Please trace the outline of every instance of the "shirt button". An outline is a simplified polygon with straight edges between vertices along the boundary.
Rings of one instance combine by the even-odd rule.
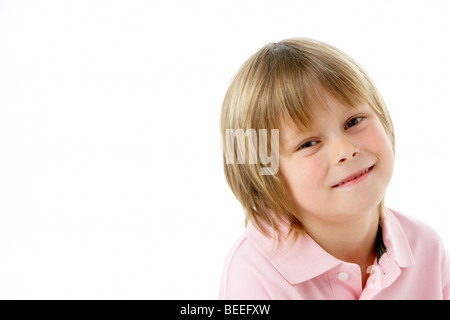
[[[340,272],[338,275],[338,279],[342,281],[345,281],[349,279],[349,274],[346,272]]]

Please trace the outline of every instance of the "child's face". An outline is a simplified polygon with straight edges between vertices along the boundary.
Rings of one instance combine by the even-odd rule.
[[[328,94],[325,101],[330,110],[313,106],[314,121],[309,131],[301,132],[283,122],[280,128],[280,145],[282,152],[280,156],[280,171],[287,183],[291,195],[294,199],[297,206],[300,219],[313,220],[318,219],[323,222],[342,222],[376,209],[383,197],[393,172],[394,156],[390,141],[381,123],[375,113],[368,104],[363,104],[357,109],[347,106]]]

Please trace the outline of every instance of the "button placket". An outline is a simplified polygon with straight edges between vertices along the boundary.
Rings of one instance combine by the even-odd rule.
[[[339,266],[329,273],[329,278],[334,297],[337,299],[357,299],[360,297],[362,290],[361,284],[360,267],[354,264],[344,262]]]

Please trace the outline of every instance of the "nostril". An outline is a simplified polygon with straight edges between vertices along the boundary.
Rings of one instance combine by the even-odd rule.
[[[356,152],[353,152],[350,158],[354,158],[358,156],[359,152],[358,151],[354,151]],[[347,157],[343,157],[345,158],[341,158],[338,162],[340,164],[345,163],[343,162],[347,161]]]

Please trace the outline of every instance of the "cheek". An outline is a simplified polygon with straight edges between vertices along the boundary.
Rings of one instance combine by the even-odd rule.
[[[378,160],[384,176],[389,182],[393,172],[394,160],[394,155],[390,141],[381,123],[379,123],[375,126],[374,126],[365,134],[364,141],[362,142],[368,151],[376,156]]]
[[[317,189],[321,187],[325,176],[326,176],[326,165],[325,161],[321,161],[317,157],[310,161],[302,159],[304,161],[298,161],[298,159],[292,159],[286,160],[280,159],[280,170],[288,184],[288,186],[292,195],[298,202],[302,202],[302,199],[306,199],[311,198],[311,194],[317,195]]]
[[[377,124],[369,128],[365,133],[363,137],[364,141],[363,142],[366,147],[375,154],[377,154],[380,158],[384,158],[387,160],[393,159],[393,152],[391,144],[389,139],[381,123],[379,121]]]

